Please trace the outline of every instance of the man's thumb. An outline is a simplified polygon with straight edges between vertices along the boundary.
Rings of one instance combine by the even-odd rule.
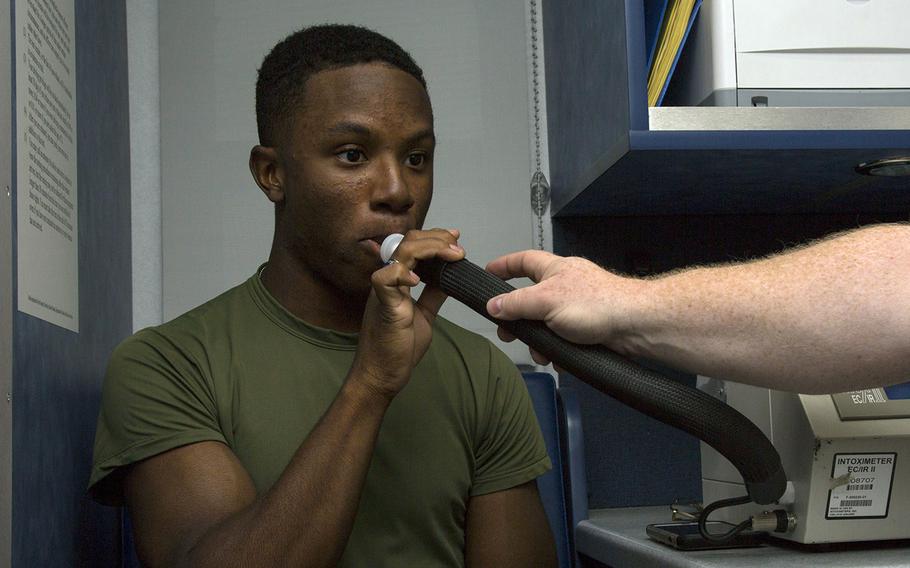
[[[515,311],[519,299],[518,297],[520,290],[515,290],[511,292],[497,296],[488,301],[487,306],[487,310],[490,315],[497,318],[507,320],[516,319],[515,315],[511,313]]]

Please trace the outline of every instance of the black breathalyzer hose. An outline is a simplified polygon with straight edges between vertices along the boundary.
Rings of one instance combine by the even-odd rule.
[[[510,284],[466,260],[449,263],[434,260],[420,262],[415,271],[426,284],[435,286],[506,330],[563,369],[600,391],[641,412],[688,433],[709,444],[730,461],[742,475],[750,498],[758,504],[774,504],[783,494],[786,487],[786,478],[778,453],[759,428],[734,409],[703,392],[677,382],[647,369],[599,345],[581,345],[570,342],[553,333],[543,322],[527,320],[503,321],[490,316],[486,309],[487,302],[495,296],[515,290]]]

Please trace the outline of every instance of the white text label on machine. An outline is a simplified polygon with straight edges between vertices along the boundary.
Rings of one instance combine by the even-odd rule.
[[[835,454],[831,479],[842,479],[845,481],[830,490],[829,495],[826,519],[845,518],[880,518],[887,517],[897,453],[869,453],[867,454]]]

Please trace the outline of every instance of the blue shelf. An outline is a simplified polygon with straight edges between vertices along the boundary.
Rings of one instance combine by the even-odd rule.
[[[643,0],[615,2],[580,0],[571,3],[548,1],[544,4],[552,210],[555,217],[580,216],[817,213],[910,211],[910,182],[896,178],[873,178],[856,174],[852,168],[863,161],[910,153],[910,130],[776,130],[652,131],[648,129]]]
[[[894,137],[906,145],[900,148],[881,146],[880,133],[851,133],[856,147],[844,149],[832,144],[819,132],[798,132],[787,138],[784,147],[767,147],[778,142],[764,133],[726,133],[713,138],[710,133],[647,133],[632,138],[635,147],[575,195],[560,193],[561,202],[554,199],[554,216],[616,216],[786,214],[893,213],[910,211],[910,182],[907,178],[863,176],[853,171],[856,165],[870,160],[910,152],[910,132],[900,132]],[[817,142],[815,148],[806,142]]]

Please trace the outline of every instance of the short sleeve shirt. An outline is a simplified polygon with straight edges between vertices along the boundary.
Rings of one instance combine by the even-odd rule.
[[[166,324],[139,332],[117,347],[108,367],[96,436],[90,491],[100,502],[122,503],[122,467],[183,445],[214,440],[228,445],[246,468],[260,494],[270,488],[336,396],[354,359],[358,336],[310,326],[284,309],[256,277]],[[534,479],[549,469],[550,463],[525,385],[513,363],[485,339],[437,317],[431,345],[406,386],[392,402],[382,424],[353,529],[341,566],[463,566],[465,514],[470,497],[507,489]]]

